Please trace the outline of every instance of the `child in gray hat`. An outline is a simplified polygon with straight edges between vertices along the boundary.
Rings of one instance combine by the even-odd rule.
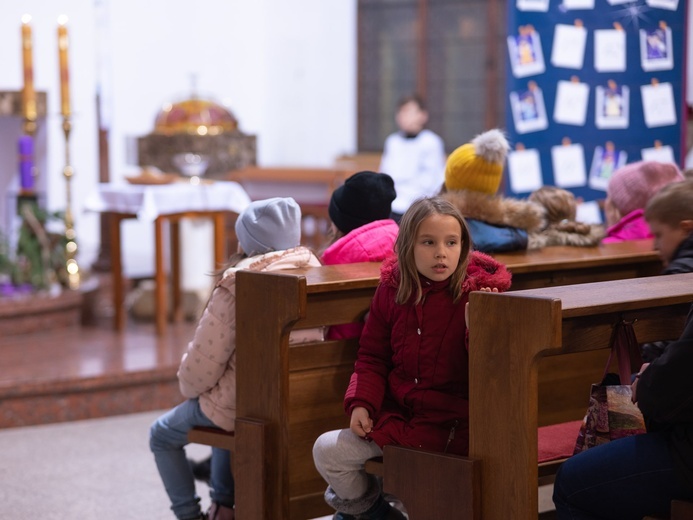
[[[234,520],[234,483],[231,471],[229,451],[213,447],[210,480],[211,509],[206,514],[201,511],[192,472],[184,451],[189,431],[195,426],[215,427],[234,432],[236,391],[235,368],[235,275],[238,270],[268,271],[321,265],[310,249],[300,246],[301,232],[301,210],[292,198],[277,198],[252,202],[238,217],[235,228],[239,243],[239,252],[230,259],[230,264],[215,287],[180,364],[178,375],[181,392],[187,400],[164,414],[155,421],[150,430],[150,447],[171,503],[171,509],[179,520],[205,519]],[[299,330],[303,335],[311,332]]]

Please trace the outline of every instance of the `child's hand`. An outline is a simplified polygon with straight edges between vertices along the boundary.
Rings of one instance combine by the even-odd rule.
[[[465,306],[465,322],[468,328],[469,320],[469,302],[467,302]],[[478,290],[484,292],[490,292],[499,293],[498,288],[483,287]]]
[[[361,437],[365,437],[372,432],[373,422],[369,415],[369,413],[367,409],[363,407],[357,407],[353,409],[351,416],[350,428],[354,433]]]
[[[639,371],[636,375],[631,386],[631,392],[632,394],[631,399],[633,403],[637,403],[637,386],[639,379],[640,376],[643,372],[649,365],[651,363],[644,363],[641,367]]]

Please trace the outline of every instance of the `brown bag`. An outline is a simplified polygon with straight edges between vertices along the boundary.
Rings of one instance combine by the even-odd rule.
[[[601,384],[593,384],[591,388],[589,405],[577,438],[574,455],[590,448],[624,437],[647,432],[643,416],[636,404],[632,403],[631,396],[631,356],[639,357],[639,348],[632,323],[621,320],[614,328],[611,339],[611,350]],[[620,385],[607,383],[610,375],[606,375],[615,351],[618,360]]]

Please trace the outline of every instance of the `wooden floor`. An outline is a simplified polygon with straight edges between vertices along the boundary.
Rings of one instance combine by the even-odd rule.
[[[181,399],[175,374],[182,354],[194,331],[196,322],[172,323],[164,337],[156,336],[153,322],[128,320],[126,330],[120,333],[113,330],[111,317],[98,317],[94,325],[45,330],[37,323],[34,332],[16,335],[0,334],[0,428],[57,422],[161,409],[176,405]]]

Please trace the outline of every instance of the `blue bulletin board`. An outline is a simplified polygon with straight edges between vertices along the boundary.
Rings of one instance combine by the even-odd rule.
[[[644,159],[683,163],[686,115],[684,97],[686,0],[509,0],[508,7],[506,86],[507,104],[506,127],[512,150],[509,156],[506,194],[523,198],[542,185],[555,185],[569,190],[586,201],[603,199],[610,174],[619,166]]]

